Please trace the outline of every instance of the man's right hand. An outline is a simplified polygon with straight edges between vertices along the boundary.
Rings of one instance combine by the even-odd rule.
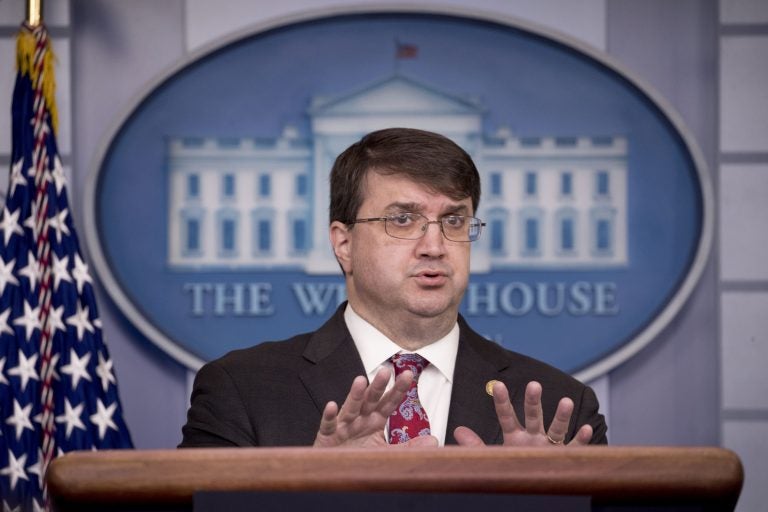
[[[324,409],[319,429],[314,443],[315,447],[335,447],[339,446],[360,447],[376,447],[389,446],[385,434],[385,427],[389,417],[404,399],[413,379],[413,373],[406,371],[396,377],[393,387],[385,391],[392,373],[386,369],[381,369],[374,377],[371,383],[367,385],[367,379],[362,376],[356,377],[341,408],[334,402],[329,402]],[[398,446],[438,446],[437,439],[432,436],[422,436]]]

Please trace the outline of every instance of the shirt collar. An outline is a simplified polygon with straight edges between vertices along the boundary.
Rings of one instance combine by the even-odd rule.
[[[391,356],[399,352],[406,352],[367,321],[357,314],[348,303],[344,313],[345,321],[362,361],[367,376],[371,377],[380,366],[388,361]],[[417,353],[427,359],[448,381],[452,383],[459,339],[459,328],[457,322],[446,336],[418,350]]]

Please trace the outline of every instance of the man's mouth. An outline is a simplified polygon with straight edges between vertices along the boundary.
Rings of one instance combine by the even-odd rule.
[[[440,285],[444,283],[448,280],[447,273],[443,271],[434,269],[426,269],[428,270],[423,270],[416,273],[415,277],[418,282],[425,285],[432,286]]]

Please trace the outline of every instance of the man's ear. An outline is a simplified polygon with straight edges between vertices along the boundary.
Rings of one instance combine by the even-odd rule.
[[[336,258],[345,274],[350,274],[352,270],[351,259],[351,245],[352,243],[350,229],[348,226],[339,221],[335,221],[331,223],[329,230],[332,248]]]

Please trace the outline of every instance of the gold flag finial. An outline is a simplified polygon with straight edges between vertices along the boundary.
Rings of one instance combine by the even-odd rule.
[[[42,22],[42,4],[43,0],[27,0],[27,9],[26,22],[29,26],[34,27],[39,26]]]

